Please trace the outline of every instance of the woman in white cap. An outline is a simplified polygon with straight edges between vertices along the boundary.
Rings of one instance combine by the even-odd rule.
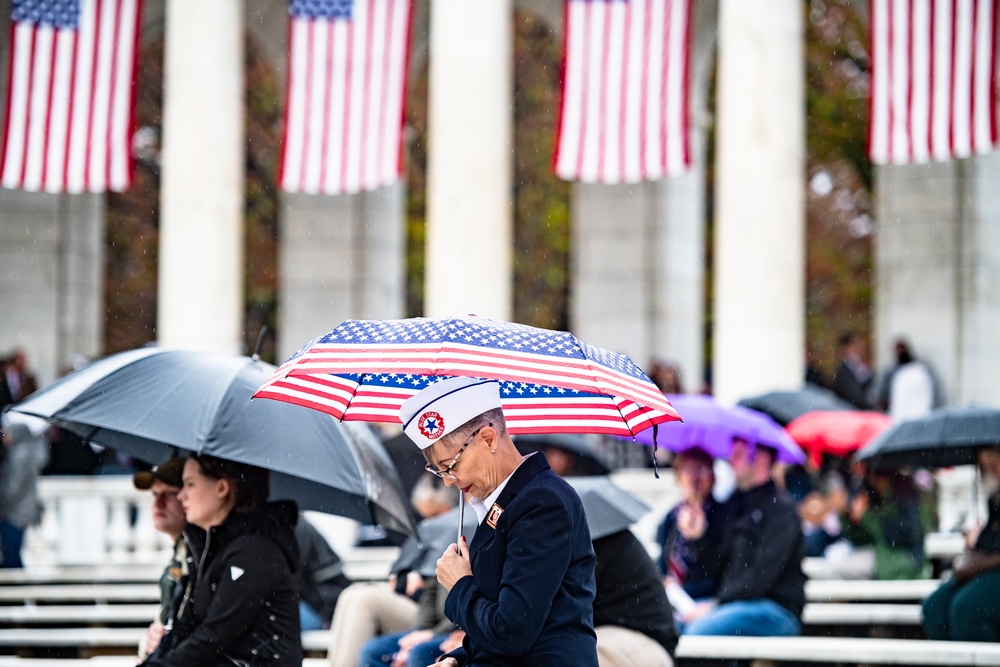
[[[483,665],[570,664],[580,667],[598,667],[592,608],[595,592],[595,558],[583,505],[574,490],[551,470],[542,452],[523,457],[510,439],[501,407],[498,382],[466,378],[453,378],[434,383],[404,403],[400,413],[405,432],[425,454],[428,471],[469,495],[480,522],[470,545],[463,536],[460,544],[452,544],[438,561],[437,579],[447,593],[444,613],[467,634],[463,646],[439,658],[438,667],[461,667]]]

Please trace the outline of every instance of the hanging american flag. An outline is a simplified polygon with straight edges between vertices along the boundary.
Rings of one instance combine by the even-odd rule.
[[[630,436],[655,424],[678,419],[677,413],[658,389],[627,356],[581,343],[572,334],[469,316],[462,318],[392,320],[382,321],[349,320],[306,346],[282,365],[254,395],[293,403],[326,412],[340,419],[399,423],[399,405],[432,382],[456,375],[493,379],[501,381],[501,400],[511,433],[605,433]]]
[[[2,155],[0,159],[0,183],[4,187],[36,191],[81,193],[125,190],[131,183],[130,141],[133,129],[134,83],[141,0],[14,0],[11,13],[8,83]]]
[[[555,168],[561,178],[586,182],[615,183],[655,180],[683,173],[690,163],[688,131],[688,102],[691,0],[565,0],[565,39],[561,107]]]
[[[877,164],[921,163],[966,157],[991,151],[997,142],[996,93],[996,55],[998,0],[871,0],[870,157]]]
[[[280,181],[283,191],[332,195],[376,189],[397,181],[401,170],[401,142],[411,6],[411,0],[291,0],[289,11],[289,60],[284,141]]]

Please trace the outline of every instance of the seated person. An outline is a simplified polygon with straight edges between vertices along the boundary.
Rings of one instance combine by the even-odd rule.
[[[628,529],[592,540],[597,560],[595,570],[596,594],[593,605],[594,625],[596,636],[599,667],[630,667],[636,665],[647,667],[673,667],[672,655],[677,643],[677,635],[673,621],[673,612],[664,589],[659,583],[659,574],[646,549]]]
[[[372,639],[383,634],[405,632],[413,629],[417,622],[419,607],[418,602],[426,582],[418,570],[430,545],[420,544],[417,539],[410,537],[403,546],[399,558],[392,568],[389,584],[356,583],[344,590],[339,599],[331,621],[330,642],[327,657],[332,667],[356,667],[362,647]],[[411,495],[411,503],[418,514],[426,519],[443,514],[456,505],[458,495],[433,476],[425,475],[416,484]]]
[[[924,552],[924,530],[921,514],[921,501],[919,492],[912,479],[896,472],[881,471],[865,468],[861,488],[854,494],[842,519],[842,536],[848,544],[835,543],[826,549],[824,565],[812,571],[813,578],[832,579],[861,579],[900,580],[926,578],[929,568]]]
[[[301,512],[294,533],[299,547],[300,563],[298,574],[300,600],[299,604],[300,622],[302,631],[318,630],[329,627],[339,596],[351,583],[344,573],[342,561],[326,540]]]
[[[446,649],[441,648],[457,629],[444,613],[445,595],[439,595],[440,588],[436,580],[432,576],[424,577],[424,587],[420,596],[418,612],[415,627],[411,630],[385,634],[368,641],[361,650],[357,663],[359,667],[377,667],[381,666],[402,667],[425,667],[435,662],[439,656],[458,645],[452,645]]]
[[[684,499],[668,512],[657,533],[657,541],[662,550],[658,565],[669,595],[676,595],[671,587],[678,586],[693,600],[702,600],[714,597],[719,584],[721,573],[720,551],[727,507],[716,500],[712,494],[715,479],[712,456],[700,448],[693,448],[675,455],[673,463],[674,471]],[[675,607],[683,606],[675,602]]]
[[[997,487],[1000,480],[1000,447],[988,447],[978,451],[978,461],[986,487],[992,489],[988,499],[988,516],[986,524],[968,533],[966,537],[968,548],[959,560],[951,577],[923,602],[923,628],[927,638],[933,640],[1000,642],[1000,491]]]
[[[805,601],[804,587],[805,579],[801,566],[805,551],[804,540],[794,502],[773,482],[771,470],[777,453],[772,449],[736,438],[733,443],[730,459],[738,490],[731,499],[733,512],[726,524],[721,551],[722,568],[720,584],[716,595],[718,602],[700,602],[692,612],[682,633],[696,635],[793,636],[801,632],[801,614]]]

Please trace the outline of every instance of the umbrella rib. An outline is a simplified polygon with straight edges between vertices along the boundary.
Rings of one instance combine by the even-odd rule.
[[[344,408],[342,415],[339,420],[342,424],[345,420],[351,405],[354,399],[357,395],[357,390],[351,393]],[[364,380],[369,376],[369,373],[362,373],[358,383],[358,389],[364,384]]]

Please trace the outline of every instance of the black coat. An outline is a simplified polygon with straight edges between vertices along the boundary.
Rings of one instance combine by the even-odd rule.
[[[189,574],[180,611],[172,629],[152,656],[143,664],[149,667],[207,667],[241,665],[281,667],[300,667],[303,658],[295,574],[299,566],[299,554],[293,531],[298,515],[294,502],[280,502],[249,512],[231,512],[224,522],[207,532],[195,526],[188,526],[184,533],[188,548]]]
[[[503,509],[494,527],[489,525],[489,517],[480,524],[469,547],[473,575],[461,578],[448,594],[445,605],[446,615],[467,634],[463,647],[447,654],[457,659],[460,665],[519,667],[525,665],[572,665],[576,667],[597,667],[596,638],[593,628],[593,614],[595,557],[581,500],[571,486],[552,471],[541,452],[529,456],[515,471],[495,502]]]
[[[805,602],[804,587],[806,578],[800,566],[806,552],[800,519],[790,498],[770,481],[745,492],[737,492],[732,499],[734,513],[727,529],[724,542],[725,567],[717,598],[721,603],[769,598],[800,617]]]
[[[655,566],[646,549],[630,531],[626,529],[593,541],[597,562],[595,573],[597,589],[594,605],[594,628],[606,625],[619,626],[645,634],[659,643],[672,655],[678,640],[673,619],[673,611]]]

